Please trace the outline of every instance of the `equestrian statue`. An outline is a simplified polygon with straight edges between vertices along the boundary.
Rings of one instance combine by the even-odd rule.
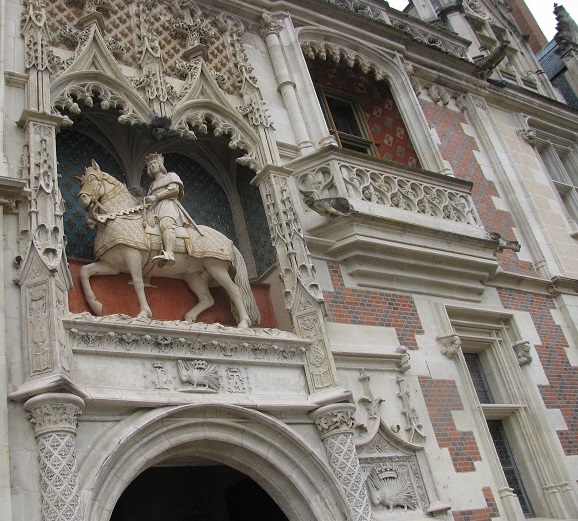
[[[90,277],[96,275],[115,275],[122,272],[130,274],[140,305],[138,317],[150,318],[152,314],[145,295],[145,281],[152,277],[163,277],[183,279],[200,300],[185,316],[186,321],[195,322],[200,313],[215,304],[208,286],[213,280],[225,290],[231,300],[231,308],[240,328],[246,328],[259,324],[260,314],[251,288],[245,263],[241,253],[225,235],[209,227],[196,224],[179,201],[183,194],[183,183],[176,173],[166,171],[162,154],[153,153],[146,157],[147,171],[153,178],[149,191],[142,204],[130,193],[125,185],[109,174],[102,171],[94,159],[80,179],[79,203],[87,211],[93,211],[87,223],[96,229],[94,252],[95,262],[83,266],[80,271],[80,279],[85,296],[92,311],[99,316],[102,312],[102,305],[95,296],[90,284]]]

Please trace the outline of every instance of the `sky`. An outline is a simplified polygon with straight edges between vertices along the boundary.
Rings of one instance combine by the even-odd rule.
[[[554,6],[554,0],[525,0],[530,9],[538,22],[548,41],[549,41],[555,36],[556,20],[553,12]],[[578,0],[555,0],[558,4],[564,6],[566,10],[574,20],[578,24]],[[408,5],[408,0],[387,0],[391,7],[401,10]]]

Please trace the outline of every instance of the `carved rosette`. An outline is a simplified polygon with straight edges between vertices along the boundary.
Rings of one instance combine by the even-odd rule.
[[[77,419],[84,407],[83,399],[71,394],[57,393],[47,393],[29,399],[24,405],[29,420],[34,429],[38,447],[42,504],[42,521],[82,521],[77,473],[75,440],[76,434]]]
[[[329,464],[333,472],[340,483],[351,508],[354,521],[371,521],[371,507],[353,438],[354,421],[353,414],[355,410],[355,405],[347,403],[340,403],[325,406],[313,411],[311,415],[319,431],[327,452]]]

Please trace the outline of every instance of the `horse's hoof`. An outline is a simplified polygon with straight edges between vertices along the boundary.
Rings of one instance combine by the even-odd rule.
[[[197,318],[192,316],[186,315],[185,314],[184,321],[190,323],[195,323]]]
[[[136,318],[141,319],[147,319],[151,318],[152,314],[153,313],[149,310],[143,310],[138,314]]]
[[[250,327],[250,323],[249,320],[243,320],[239,322],[237,326],[238,329],[246,329]]]

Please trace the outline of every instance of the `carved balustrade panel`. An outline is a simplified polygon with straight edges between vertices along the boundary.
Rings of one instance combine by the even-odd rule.
[[[445,221],[450,221],[478,228],[482,227],[481,222],[475,210],[470,192],[471,184],[451,177],[415,169],[404,168],[386,161],[354,157],[343,151],[332,148],[330,152],[318,153],[309,162],[301,161],[295,165],[295,175],[298,187],[307,205],[318,211],[321,207],[331,214],[340,209],[323,207],[317,202],[344,198],[349,201],[351,209],[360,212],[374,213],[380,211],[376,208],[381,206]]]

